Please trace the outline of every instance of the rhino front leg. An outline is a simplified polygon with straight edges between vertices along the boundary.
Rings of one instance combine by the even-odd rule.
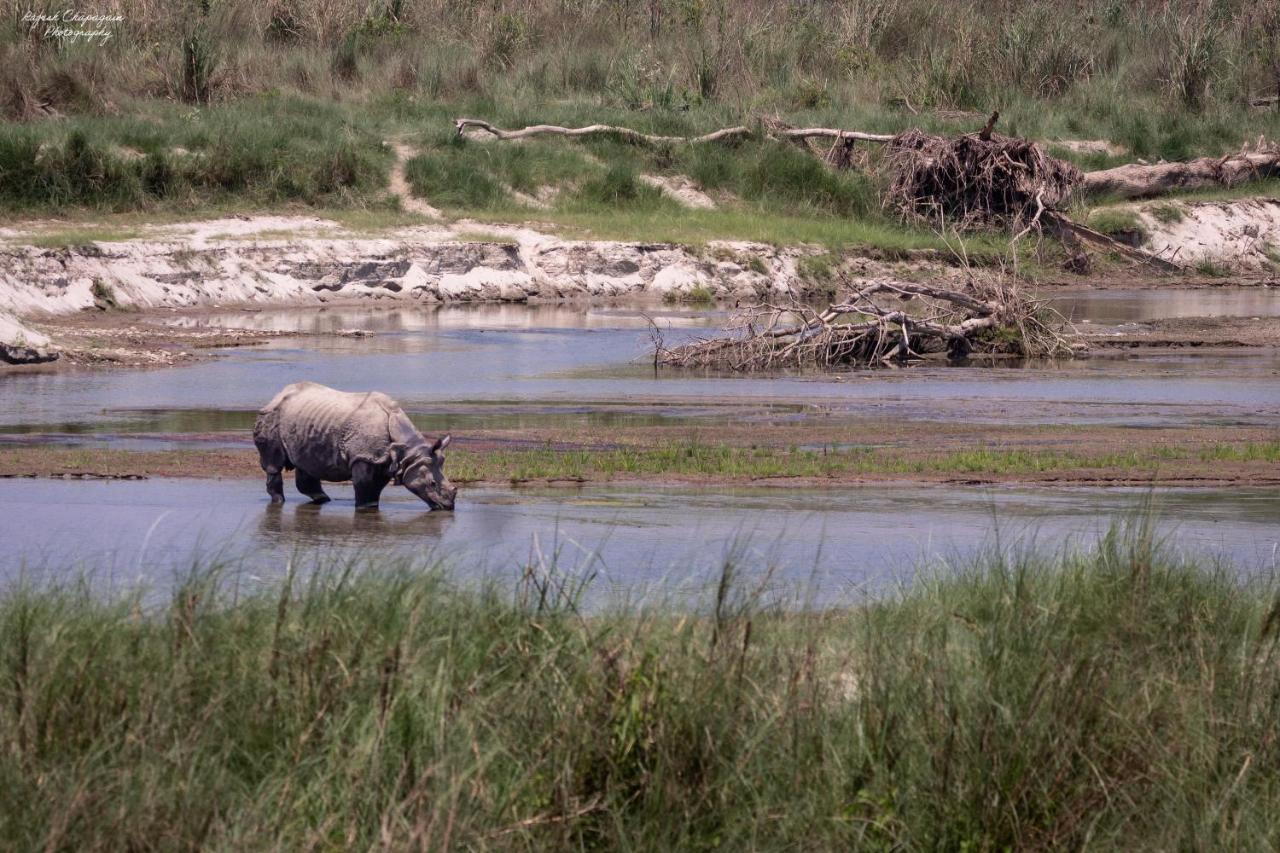
[[[383,467],[370,462],[359,460],[352,464],[352,477],[357,508],[376,508],[379,503],[380,496],[390,479]]]
[[[272,504],[279,504],[285,501],[283,490],[283,481],[282,472],[278,471],[268,471],[266,477],[266,489],[269,495]]]
[[[295,484],[299,492],[308,497],[316,504],[330,502],[330,498],[324,491],[320,480],[299,468],[295,474]]]
[[[282,471],[286,469],[289,463],[286,453],[280,443],[258,429],[255,429],[255,443],[260,455],[260,464],[266,476],[266,488],[272,504],[284,502],[283,483]]]

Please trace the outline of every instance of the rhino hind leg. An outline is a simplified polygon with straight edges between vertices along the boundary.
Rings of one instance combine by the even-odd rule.
[[[329,502],[331,498],[324,492],[320,479],[298,468],[295,474],[295,484],[299,492],[308,497],[316,504]]]
[[[380,496],[390,479],[383,467],[361,460],[352,464],[352,478],[355,494],[357,508],[375,508],[379,505]]]

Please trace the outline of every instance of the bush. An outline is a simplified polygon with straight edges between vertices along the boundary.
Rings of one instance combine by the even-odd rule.
[[[640,180],[632,169],[625,165],[612,165],[605,172],[588,177],[577,190],[574,197],[577,202],[584,205],[634,209],[651,209],[666,206],[675,206],[675,202],[669,201],[660,189]]]

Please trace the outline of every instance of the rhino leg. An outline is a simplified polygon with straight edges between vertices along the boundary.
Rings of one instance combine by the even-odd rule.
[[[260,455],[260,464],[266,475],[266,489],[273,504],[284,502],[282,471],[291,466],[283,446],[260,427],[255,429],[254,435],[255,443]]]
[[[331,500],[324,491],[320,480],[299,468],[295,474],[295,484],[299,492],[308,497],[315,503],[325,503]]]
[[[352,477],[354,488],[357,508],[376,508],[379,503],[380,495],[388,483],[390,479],[384,467],[364,460],[358,460],[352,464]]]

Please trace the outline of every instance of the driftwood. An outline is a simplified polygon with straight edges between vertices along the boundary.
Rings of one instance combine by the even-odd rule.
[[[1081,173],[1072,165],[1047,154],[1032,141],[1000,136],[991,132],[998,114],[994,114],[980,133],[946,137],[910,130],[896,136],[886,149],[886,166],[891,179],[882,202],[909,219],[920,219],[940,227],[966,228],[995,225],[1017,226],[1034,223],[1046,208],[1052,209],[1064,204],[1081,180]]]
[[[731,320],[724,334],[669,348],[655,337],[654,364],[675,367],[709,367],[741,371],[793,368],[828,369],[841,366],[876,366],[906,363],[944,352],[950,359],[963,359],[975,351],[1030,356],[1070,356],[1076,349],[1064,333],[1066,323],[1035,301],[1024,297],[1011,279],[997,277],[987,280],[971,280],[968,292],[894,280],[868,280],[846,283],[848,296],[820,311],[801,303],[783,304],[763,303],[745,307]]]
[[[1245,182],[1280,175],[1280,149],[1273,148],[1254,152],[1245,151],[1219,158],[1202,157],[1191,161],[1153,164],[1130,164],[1084,174],[1082,189],[1090,195],[1106,195],[1129,199],[1155,197],[1176,191],[1215,187],[1229,187]]]
[[[1162,257],[1121,242],[1107,235],[1073,221],[1063,213],[1052,211],[1044,214],[1040,219],[1040,227],[1057,237],[1069,248],[1078,249],[1082,244],[1100,250],[1112,253],[1159,271],[1172,272],[1181,269],[1176,264]]]
[[[596,135],[615,136],[637,144],[700,143],[727,142],[758,136],[756,131],[744,126],[729,127],[698,136],[688,137],[647,134],[629,128],[600,124],[571,128],[552,125],[535,125],[513,130],[499,128],[486,121],[461,117],[454,122],[456,131],[460,136],[469,128],[476,128],[487,132],[500,140],[516,140],[542,135],[550,135],[574,138]],[[824,138],[881,143],[887,143],[895,137],[891,134],[877,134],[829,128],[778,128],[766,128],[763,135],[770,138],[801,140],[812,138]]]
[[[469,128],[476,128],[487,132],[501,140],[515,140],[544,135],[551,135],[575,138],[596,135],[603,135],[619,137],[638,144],[689,143],[719,142],[751,137],[752,131],[746,127],[729,127],[696,137],[681,137],[646,134],[629,128],[600,124],[576,128],[568,128],[552,125],[535,125],[515,130],[504,130],[482,120],[461,118],[454,121],[457,134],[461,135]]]

